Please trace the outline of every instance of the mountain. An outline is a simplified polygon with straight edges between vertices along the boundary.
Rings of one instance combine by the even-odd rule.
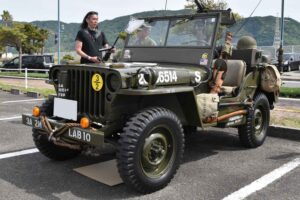
[[[235,37],[238,38],[244,35],[248,35],[253,37],[256,39],[259,46],[272,46],[274,38],[275,32],[276,17],[272,16],[269,16],[265,17],[256,17],[246,18],[238,22],[232,27],[230,29],[234,34],[245,22],[245,24],[238,33],[239,34],[235,34]],[[300,23],[297,21],[291,18],[285,18],[284,42],[284,45],[300,45]]]
[[[252,36],[256,39],[259,46],[270,46],[273,44],[275,29],[276,17],[270,16],[265,17],[257,17],[245,18],[236,23],[234,26],[228,29],[233,32],[235,39],[243,35],[248,35]],[[193,11],[189,10],[180,10],[176,11],[150,11],[132,14],[133,15],[122,16],[111,20],[107,20],[100,22],[100,29],[105,33],[109,43],[113,43],[114,39],[115,39],[117,34],[125,28],[131,16],[138,17],[160,16],[171,15],[176,15],[189,14]],[[79,29],[81,23],[65,23],[61,23],[64,28],[61,34],[61,51],[74,51],[74,40]],[[290,18],[286,18],[284,41],[284,45],[300,45],[300,23],[295,20]],[[54,44],[54,35],[57,30],[57,21],[35,21],[31,23],[41,28],[47,29],[51,32],[48,40],[46,43],[46,52],[52,52],[56,51],[56,47]],[[241,26],[246,21],[247,21],[241,29],[238,34],[234,34]],[[118,45],[120,48],[121,44]]]

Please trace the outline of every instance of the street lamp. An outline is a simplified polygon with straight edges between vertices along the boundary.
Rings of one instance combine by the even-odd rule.
[[[61,32],[60,28],[61,30],[60,21],[60,0],[58,0],[58,64],[60,64],[60,51],[61,37]]]
[[[165,10],[166,12],[168,1],[169,0],[166,0],[165,3]]]
[[[281,13],[281,31],[280,42],[280,46],[278,50],[278,63],[280,71],[281,72],[283,72],[283,48],[284,32],[284,0],[282,0]]]

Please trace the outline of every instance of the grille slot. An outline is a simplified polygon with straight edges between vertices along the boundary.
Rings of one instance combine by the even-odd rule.
[[[104,84],[105,82],[105,74],[98,71],[87,69],[82,69],[78,70],[72,69],[68,69],[69,91],[69,99],[76,100],[78,103],[78,115],[85,115],[92,119],[96,120],[104,117],[105,99],[105,86],[103,86],[101,90],[97,92],[92,87],[92,78],[95,73],[101,74]]]

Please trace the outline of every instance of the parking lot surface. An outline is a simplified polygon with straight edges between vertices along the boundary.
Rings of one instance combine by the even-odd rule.
[[[115,158],[112,154],[103,155],[99,157],[80,156],[73,160],[62,162],[55,162],[50,160],[38,153],[33,153],[3,158],[1,156],[13,152],[35,148],[31,136],[31,128],[21,124],[20,113],[30,113],[33,105],[40,105],[43,101],[20,96],[15,96],[0,90],[0,186],[0,199],[129,199],[219,199],[228,198],[243,188],[248,186],[252,183],[269,174],[273,177],[273,171],[292,164],[294,167],[269,184],[255,192],[251,192],[245,199],[286,199],[297,200],[300,196],[300,169],[299,164],[300,160],[300,148],[299,141],[268,137],[264,145],[256,149],[245,149],[239,143],[236,129],[212,129],[199,132],[190,136],[186,140],[186,146],[183,161],[175,177],[167,187],[157,192],[146,195],[139,195],[122,184],[114,187],[110,187],[85,177],[73,171],[74,168]]]

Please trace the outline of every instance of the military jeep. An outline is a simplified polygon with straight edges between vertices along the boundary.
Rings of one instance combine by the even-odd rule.
[[[210,95],[210,82],[213,76],[212,69],[216,62],[216,45],[217,33],[220,26],[232,23],[232,16],[229,11],[216,11],[188,15],[145,18],[142,25],[132,34],[127,35],[121,59],[117,62],[109,63],[78,65],[60,65],[52,67],[49,74],[49,83],[54,85],[57,95],[50,98],[39,107],[35,107],[32,114],[23,114],[23,123],[33,128],[33,139],[36,146],[43,155],[54,160],[65,160],[73,158],[83,152],[101,151],[105,144],[113,144],[116,149],[117,166],[121,177],[128,186],[141,193],[149,193],[160,189],[166,186],[174,176],[181,162],[184,150],[185,137],[201,128],[210,127],[230,127],[237,128],[241,144],[249,148],[254,148],[263,144],[266,136],[270,118],[270,111],[278,98],[278,90],[272,91],[265,91],[261,86],[261,75],[268,64],[262,62],[262,55],[255,47],[255,41],[248,38],[242,38],[238,43],[238,49],[233,49],[232,57],[224,61],[228,68],[220,93]],[[139,42],[139,30],[145,28],[148,42]]]

